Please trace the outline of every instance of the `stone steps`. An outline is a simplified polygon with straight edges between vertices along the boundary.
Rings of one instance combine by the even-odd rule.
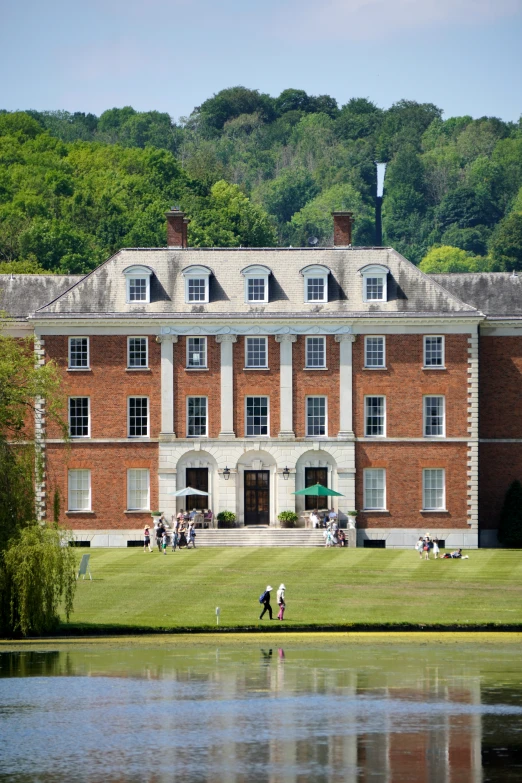
[[[246,527],[235,529],[204,529],[196,531],[196,546],[207,547],[211,546],[220,547],[240,546],[259,547],[289,547],[324,546],[323,530],[295,529],[272,529],[268,528],[260,529]]]

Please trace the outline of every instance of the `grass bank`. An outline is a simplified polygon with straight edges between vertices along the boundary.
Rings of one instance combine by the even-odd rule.
[[[164,555],[144,553],[141,549],[92,550],[90,564],[94,580],[79,581],[72,621],[62,627],[65,634],[171,633],[217,631],[215,609],[220,606],[220,632],[282,631],[411,630],[522,630],[522,551],[470,550],[470,559],[462,561],[420,561],[415,551],[269,548],[209,548]],[[282,581],[287,587],[287,609],[284,623],[258,619],[260,610],[258,597],[268,583],[277,588]]]

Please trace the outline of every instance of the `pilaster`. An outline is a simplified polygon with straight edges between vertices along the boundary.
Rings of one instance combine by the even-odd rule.
[[[178,342],[178,335],[162,335],[156,338],[161,344],[161,434],[167,434],[171,437],[175,437],[174,426],[174,350],[173,345]]]
[[[219,438],[235,438],[233,427],[234,396],[233,389],[233,343],[237,342],[237,335],[233,334],[216,335],[216,341],[221,347],[221,424]]]
[[[292,334],[275,335],[276,342],[280,343],[280,430],[278,437],[286,440],[295,438],[293,427],[293,384],[292,345],[297,339],[297,335]]]
[[[351,334],[336,334],[334,340],[340,344],[340,388],[339,392],[340,410],[340,427],[338,435],[338,439],[345,440],[354,440],[353,425],[353,393],[352,389],[353,379],[352,345],[355,341],[355,335]]]

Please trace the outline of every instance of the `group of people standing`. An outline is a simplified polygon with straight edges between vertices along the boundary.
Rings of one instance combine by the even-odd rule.
[[[259,618],[261,620],[266,612],[268,612],[271,621],[273,618],[273,613],[270,600],[273,589],[269,584],[259,598],[259,602],[264,606]],[[286,607],[285,594],[286,586],[282,583],[277,591],[277,603],[279,607],[279,612],[277,618],[278,620],[283,621]]]
[[[439,556],[439,551],[438,539],[434,538],[432,539],[428,533],[424,536],[420,536],[414,548],[419,552],[420,559],[430,560],[430,552],[432,552],[436,560]]]
[[[153,533],[156,544],[159,552],[166,555],[169,543],[169,539],[173,553],[176,549],[191,548],[196,549],[196,531],[192,520],[185,520],[183,510],[176,516],[172,514],[171,523],[171,528],[169,530],[164,514],[159,517],[157,523],[154,524]],[[144,529],[144,552],[148,551],[153,552],[152,538],[150,526],[146,525]]]

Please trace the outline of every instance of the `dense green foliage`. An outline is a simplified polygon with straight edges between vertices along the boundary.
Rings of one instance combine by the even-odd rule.
[[[520,481],[516,480],[510,486],[506,494],[501,514],[498,535],[499,542],[507,547],[522,548],[522,485]]]
[[[442,110],[433,104],[402,100],[384,111],[366,98],[353,98],[340,108],[330,95],[311,96],[301,89],[285,89],[277,98],[237,85],[213,95],[177,124],[165,112],[137,112],[131,107],[110,109],[97,117],[91,114],[56,112],[0,113],[0,262],[24,262],[24,269],[85,271],[124,246],[162,246],[165,242],[164,211],[175,202],[190,216],[189,244],[251,246],[278,244],[304,245],[313,234],[324,245],[332,242],[331,210],[345,208],[355,211],[354,244],[374,244],[375,159],[388,163],[383,206],[384,241],[418,264],[435,245],[465,250],[458,268],[502,270],[522,269],[522,125],[493,118],[453,117],[443,121]]]
[[[52,630],[59,621],[59,608],[63,597],[66,615],[71,611],[75,580],[75,557],[68,547],[62,547],[63,533],[56,528],[48,529],[35,522],[35,481],[40,478],[40,460],[32,442],[35,407],[38,396],[46,398],[46,417],[60,425],[65,437],[67,428],[60,418],[63,402],[60,390],[60,378],[54,364],[35,365],[31,341],[0,336],[0,635],[10,635],[14,633],[37,634]]]

